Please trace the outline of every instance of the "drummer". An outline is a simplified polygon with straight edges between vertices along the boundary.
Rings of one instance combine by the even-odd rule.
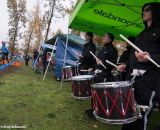
[[[152,2],[144,5],[142,9],[142,17],[145,27],[145,28],[139,35],[135,41],[134,44],[144,51],[145,52],[137,52],[133,49],[131,50],[130,65],[130,69],[133,70],[133,75],[137,75],[134,85],[135,91],[134,91],[136,102],[140,105],[145,105],[150,107],[149,111],[144,112],[140,112],[142,113],[142,118],[137,120],[134,122],[127,124],[122,125],[122,130],[136,130],[146,130],[149,124],[149,120],[151,116],[152,110],[152,104],[155,105],[155,103],[159,100],[160,102],[160,68],[150,62],[147,57],[151,57],[154,61],[160,64],[160,2]],[[123,67],[122,65],[117,68],[121,71],[122,71],[126,68],[125,64]],[[154,90],[155,94],[153,92]]]
[[[118,64],[124,66],[122,65],[126,66],[126,68],[124,72],[121,72],[121,79],[122,81],[126,80],[127,77],[129,72],[128,73],[129,69],[129,62],[130,52],[132,47],[126,42],[127,45],[126,48],[123,53],[120,57],[120,60],[119,58]],[[129,36],[128,39],[129,40],[132,42],[134,42],[135,41],[135,37],[131,36]]]
[[[93,33],[91,32],[87,32],[85,36],[85,38],[86,44],[84,44],[84,48],[82,53],[82,57],[81,55],[79,61],[80,62],[79,69],[81,70],[87,70],[92,67],[92,66],[95,62],[95,61],[91,54],[90,55],[90,51],[95,54],[96,50],[96,47],[94,43],[93,42]],[[80,74],[84,74],[82,73],[84,72],[80,71]]]
[[[112,80],[110,79],[111,75],[111,71],[113,68],[114,67],[105,62],[107,61],[106,60],[112,61],[111,62],[116,64],[117,62],[118,53],[117,50],[112,43],[114,39],[114,35],[110,33],[106,33],[103,38],[103,46],[102,50],[98,53],[98,57],[97,55],[98,60],[96,60],[96,62],[93,66],[93,67],[88,70],[91,70],[95,72],[94,82],[97,83],[104,82],[104,80],[108,81]],[[105,68],[100,64],[102,63],[106,68]]]
[[[114,67],[106,63],[106,60],[108,60],[116,64],[118,56],[118,54],[117,50],[112,43],[114,39],[114,35],[110,33],[106,33],[103,38],[103,47],[101,51],[99,52],[98,56],[97,56],[99,60],[96,60],[96,62],[93,66],[93,67],[88,70],[90,70],[95,71],[95,75],[94,80],[95,83],[99,83],[107,81],[111,81],[111,71],[113,68]],[[91,102],[91,109],[87,110],[86,109],[86,113],[87,113],[89,117],[93,118],[93,111],[92,100]],[[100,64],[102,63],[106,68],[105,68]]]

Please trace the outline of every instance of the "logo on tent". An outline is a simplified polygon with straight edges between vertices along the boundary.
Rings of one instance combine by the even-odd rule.
[[[93,13],[101,16],[106,18],[111,19],[115,21],[117,21],[125,24],[128,25],[132,26],[130,25],[135,26],[138,28],[142,28],[143,30],[143,26],[140,25],[134,22],[130,21],[128,21],[128,20],[114,15],[114,14],[106,12],[103,10],[94,9],[93,12]]]

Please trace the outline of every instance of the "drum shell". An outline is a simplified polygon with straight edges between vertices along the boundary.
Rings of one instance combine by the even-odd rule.
[[[70,80],[71,78],[71,77],[79,75],[78,68],[79,67],[73,66],[67,66],[63,68],[63,71],[62,78],[66,80]]]
[[[72,88],[72,93],[75,98],[76,98],[76,97],[80,99],[87,98],[91,96],[91,84],[93,84],[93,76],[89,75],[79,75],[81,76],[76,76],[71,78]]]
[[[113,88],[112,83],[94,84],[93,83],[92,90],[92,94],[93,102],[94,106],[93,106],[97,117],[99,117],[105,120],[105,119],[109,121],[108,122],[115,124],[117,123],[118,124],[129,123],[131,122],[126,122],[127,119],[135,120],[135,117],[137,117],[136,107],[133,90],[131,84],[130,84],[126,82],[118,82],[121,84],[118,86],[114,87]],[[95,96],[95,92],[97,96],[99,97]],[[116,103],[115,105],[113,104]],[[124,111],[125,113],[122,112]],[[128,108],[127,106],[128,104]],[[107,112],[108,110],[108,114]]]

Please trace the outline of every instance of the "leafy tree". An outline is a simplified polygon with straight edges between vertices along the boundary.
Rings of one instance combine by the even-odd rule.
[[[41,41],[43,41],[42,30],[43,32],[42,27],[42,21],[40,11],[39,2],[37,2],[36,6],[28,15],[27,24],[27,28],[25,32],[24,39],[24,48],[25,46],[24,53],[27,54],[28,54],[29,51],[30,53],[33,48],[38,48],[40,45]]]
[[[18,38],[22,38],[22,32],[20,32],[20,28],[21,30],[24,26],[25,28],[26,20],[26,0],[7,0],[7,4],[9,15],[9,24],[8,22],[9,30],[9,47],[11,51],[11,55],[13,56],[14,51],[16,47],[18,44],[17,42]]]
[[[46,30],[45,39],[46,41],[48,38],[48,33],[49,33],[52,20],[53,16],[55,18],[64,18],[66,15],[71,13],[73,9],[74,5],[74,3],[77,1],[75,0],[45,0],[45,2],[44,6],[46,10],[43,17],[43,22],[44,24],[43,29]],[[63,3],[69,3],[67,4],[71,6],[70,7],[66,6],[68,5]]]

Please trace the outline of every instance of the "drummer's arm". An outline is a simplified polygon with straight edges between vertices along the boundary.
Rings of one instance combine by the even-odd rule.
[[[160,65],[160,35],[159,37],[156,44],[158,49],[158,52],[155,54],[150,54],[150,57],[156,62]]]
[[[83,55],[82,53],[83,58],[88,58],[86,59],[91,58],[92,58],[92,55],[90,54],[90,50],[94,55],[96,50],[95,46],[91,46],[87,48],[86,47],[86,51],[85,49]]]

